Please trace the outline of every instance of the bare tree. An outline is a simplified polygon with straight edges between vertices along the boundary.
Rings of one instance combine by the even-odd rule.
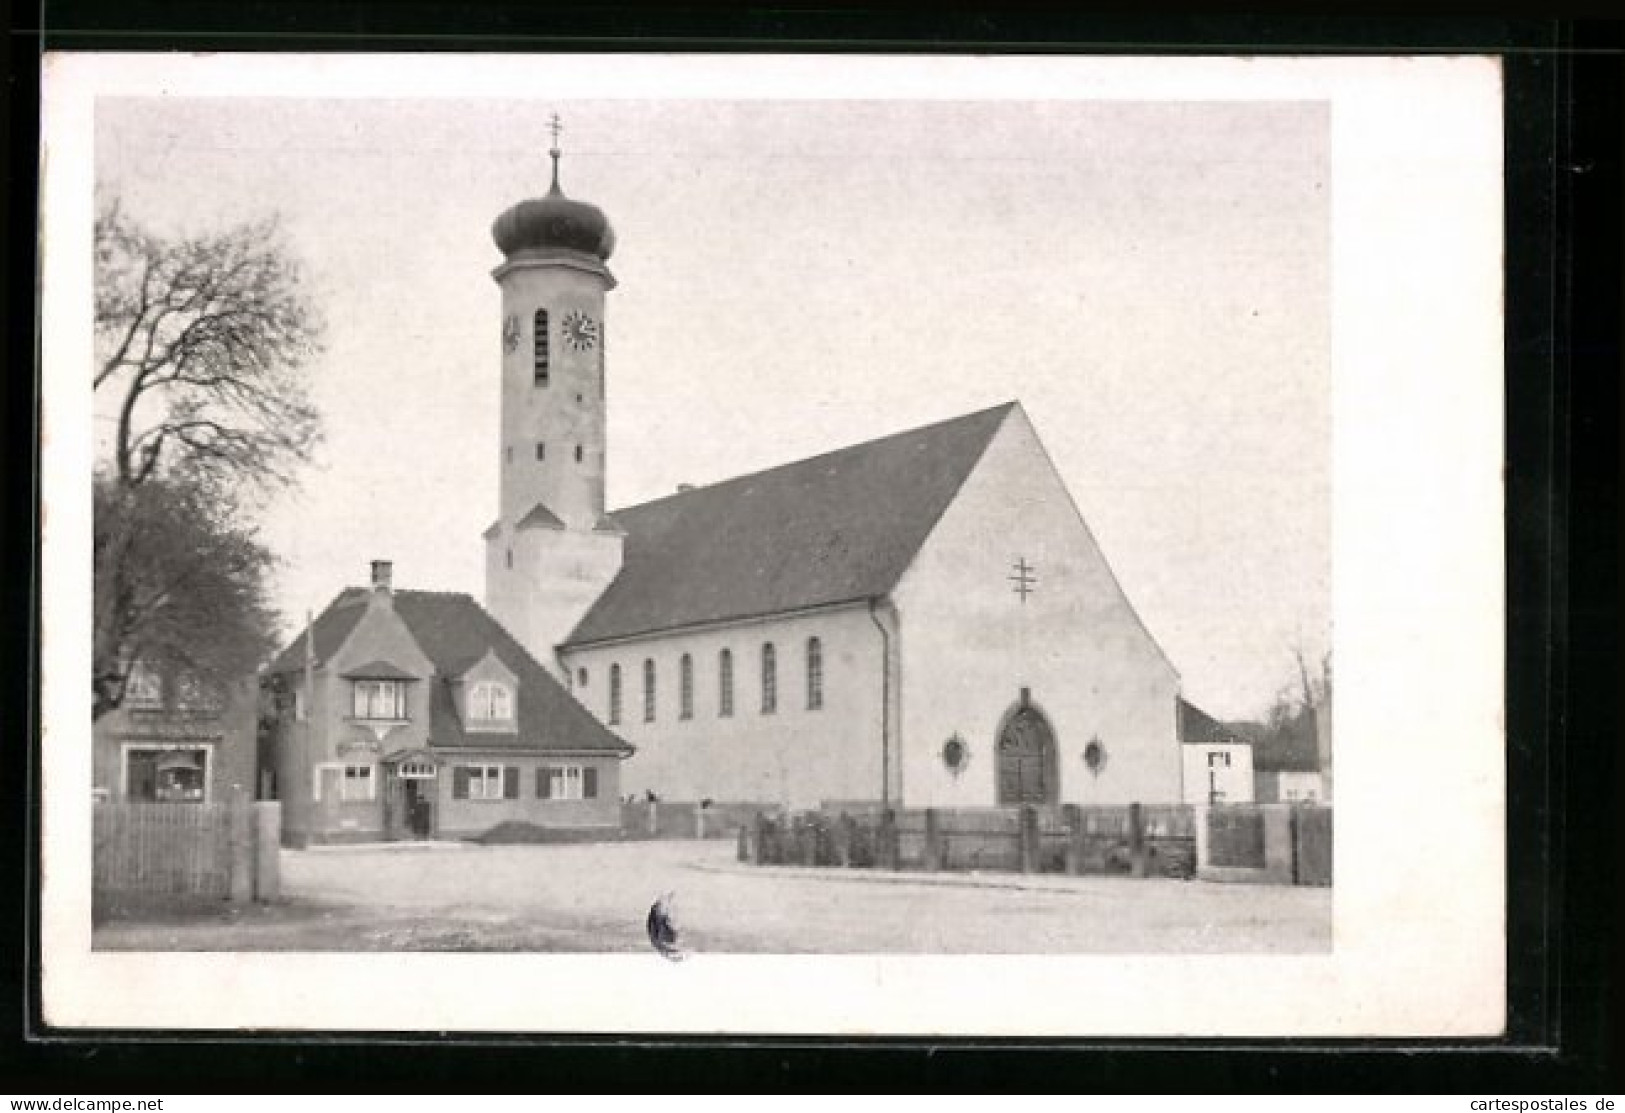
[[[99,210],[95,229],[96,393],[109,399],[115,418],[112,467],[117,483],[136,486],[169,468],[218,476],[261,489],[287,480],[293,464],[306,460],[319,435],[318,415],[309,402],[304,368],[320,348],[323,329],[319,313],[307,294],[305,279],[274,218],[238,225],[220,233],[164,240],[136,225],[114,201]]]
[[[307,460],[319,436],[319,417],[308,399],[306,367],[320,349],[323,327],[301,271],[274,218],[245,223],[219,233],[169,238],[157,237],[128,218],[114,201],[98,211],[95,233],[96,359],[93,390],[114,424],[110,457],[94,478],[94,621],[92,676],[93,716],[98,718],[121,705],[131,672],[137,663],[218,690],[253,672],[273,647],[275,618],[266,600],[273,555],[257,542],[242,510],[248,496],[291,482],[296,464]]]

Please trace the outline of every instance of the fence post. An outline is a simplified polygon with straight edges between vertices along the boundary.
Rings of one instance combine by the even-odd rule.
[[[228,875],[228,897],[234,904],[252,900],[254,862],[252,829],[247,794],[240,785],[233,785],[230,790],[227,809],[229,858]]]
[[[279,854],[281,818],[281,803],[274,801],[259,801],[254,804],[255,832],[254,898],[266,902],[274,901],[279,897],[280,889]]]
[[[1147,852],[1143,806],[1138,802],[1132,802],[1129,807],[1129,844],[1131,864],[1131,876],[1143,879],[1147,874]]]
[[[1070,875],[1076,876],[1084,873],[1085,842],[1084,822],[1082,808],[1075,804],[1065,804],[1062,809],[1067,832],[1067,841],[1065,861],[1066,872]]]
[[[837,865],[844,868],[851,866],[853,861],[854,822],[847,812],[841,811],[834,825],[834,846]]]
[[[1289,812],[1288,829],[1290,848],[1290,882],[1295,885],[1301,884],[1300,875],[1300,832],[1299,809],[1295,804]]]
[[[817,866],[817,830],[810,816],[803,817],[797,827],[797,845],[799,864],[806,866]]]
[[[705,839],[705,809],[701,803],[696,802],[694,806],[695,810],[695,817],[696,839],[701,840]]]
[[[658,817],[658,801],[649,801],[648,824],[648,833],[651,838],[658,838],[659,834]]]
[[[1020,812],[1020,870],[1023,874],[1040,872],[1038,814],[1036,808],[1031,805],[1023,805]]]
[[[752,853],[754,865],[762,865],[766,861],[765,854],[765,847],[767,835],[767,820],[765,814],[759,811],[754,815],[753,828],[754,835]]]
[[[879,869],[899,870],[900,860],[897,820],[894,810],[887,808],[882,811],[877,838],[876,856]]]
[[[929,806],[924,812],[924,870],[933,874],[943,868],[945,863],[945,840],[938,809]]]
[[[750,848],[750,826],[741,824],[737,833],[737,846],[736,853],[738,862],[747,862],[751,861]]]

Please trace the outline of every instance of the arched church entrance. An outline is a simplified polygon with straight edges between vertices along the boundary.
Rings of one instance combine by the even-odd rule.
[[[1004,806],[1053,804],[1058,802],[1059,791],[1055,736],[1049,721],[1039,709],[1028,702],[1024,695],[1023,701],[1002,723],[996,745],[998,804]]]

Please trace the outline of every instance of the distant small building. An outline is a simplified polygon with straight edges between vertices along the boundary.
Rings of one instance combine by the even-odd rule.
[[[611,828],[619,825],[620,765],[633,748],[601,725],[471,597],[463,594],[392,590],[390,563],[375,561],[371,588],[347,588],[275,660],[262,679],[268,709],[262,763],[273,772],[274,795],[283,802],[284,843],[290,845],[479,835],[506,821],[552,828]]]
[[[1178,721],[1183,761],[1183,799],[1186,804],[1205,806],[1255,802],[1255,780],[1253,746],[1233,730],[1182,698],[1178,702]]]
[[[1272,803],[1317,802],[1328,803],[1329,799],[1320,759],[1321,743],[1316,727],[1316,714],[1299,714],[1272,731],[1259,730],[1254,738],[1254,770],[1255,794],[1259,802]]]
[[[93,785],[96,798],[200,803],[224,801],[233,787],[254,795],[256,700],[252,677],[222,690],[181,675],[165,674],[138,663],[131,671],[121,706],[101,717],[93,726]]]

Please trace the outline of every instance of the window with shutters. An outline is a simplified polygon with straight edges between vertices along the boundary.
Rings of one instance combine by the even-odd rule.
[[[517,770],[496,765],[457,766],[454,770],[454,798],[478,800],[496,800],[517,797]]]
[[[693,664],[691,656],[685,653],[680,659],[680,718],[685,720],[693,718]]]
[[[763,714],[775,713],[777,703],[776,652],[773,643],[767,643],[762,646],[761,659],[761,710]]]
[[[807,708],[811,710],[821,709],[823,705],[823,661],[821,641],[817,636],[808,639],[806,646],[806,680]]]
[[[597,767],[574,765],[550,765],[538,767],[536,773],[538,798],[556,800],[597,799]]]
[[[733,660],[731,650],[725,648],[719,652],[719,693],[718,712],[720,717],[732,717],[734,710],[734,693]]]
[[[608,720],[609,724],[614,725],[619,724],[621,720],[622,692],[621,675],[621,666],[617,663],[611,665],[609,677],[609,697]]]

